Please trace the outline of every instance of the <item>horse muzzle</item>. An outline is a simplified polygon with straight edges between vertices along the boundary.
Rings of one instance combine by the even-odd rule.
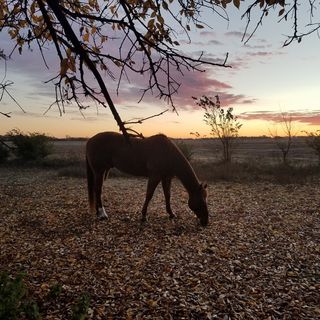
[[[202,213],[195,212],[198,218],[201,225],[201,226],[206,227],[208,224],[208,216],[207,214],[205,215],[200,214]]]

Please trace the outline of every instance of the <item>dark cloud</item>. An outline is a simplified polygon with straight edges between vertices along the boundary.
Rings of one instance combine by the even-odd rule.
[[[256,99],[247,97],[243,94],[233,94],[228,92],[222,91],[217,93],[223,106],[237,105],[246,104],[252,104],[256,102]]]
[[[247,49],[265,49],[270,48],[273,46],[270,44],[262,44],[256,45],[246,44],[242,46]]]
[[[224,44],[221,41],[214,39],[211,40],[205,39],[202,41],[192,41],[192,42],[185,40],[180,41],[180,44],[189,45],[199,46],[202,47],[215,45],[217,46],[221,46]]]
[[[220,41],[216,40],[212,39],[214,40],[209,40],[207,44],[210,45],[222,45],[224,44]]]
[[[195,58],[202,56],[202,59],[206,61],[211,63],[218,64],[222,65],[225,61],[227,56],[226,55],[226,54],[221,55],[213,54],[209,52],[203,51],[195,51],[192,53],[192,57]],[[226,64],[230,64],[228,60]]]
[[[250,52],[246,54],[249,56],[255,57],[259,56],[260,57],[273,56],[277,53],[269,51],[258,51],[256,52]]]
[[[243,32],[237,31],[230,31],[223,34],[228,37],[234,37],[242,39],[244,37],[246,37],[250,35],[248,34],[244,34]]]
[[[216,38],[217,37],[217,33],[213,31],[201,31],[200,34],[201,37],[212,37]]]

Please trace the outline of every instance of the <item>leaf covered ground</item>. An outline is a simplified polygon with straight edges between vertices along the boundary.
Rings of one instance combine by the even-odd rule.
[[[163,196],[159,187],[149,208],[149,222],[140,228],[139,213],[144,198],[146,183],[145,179],[125,178],[110,179],[105,183],[104,197],[110,217],[109,221],[98,221],[94,216],[87,213],[86,183],[84,179],[58,177],[55,173],[31,169],[2,169],[0,171],[0,270],[13,276],[23,272],[29,293],[38,304],[43,319],[70,319],[74,305],[81,294],[85,293],[90,297],[88,319],[315,319],[320,318],[320,184],[282,185],[267,183],[240,184],[229,182],[212,182],[209,186],[209,198],[210,222],[208,228],[201,228],[187,206],[187,194],[176,180],[173,186],[172,195],[172,206],[178,216],[178,220],[170,221],[166,213]]]

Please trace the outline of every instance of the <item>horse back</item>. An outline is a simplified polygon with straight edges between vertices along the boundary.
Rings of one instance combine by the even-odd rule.
[[[148,176],[154,174],[161,176],[174,176],[175,167],[179,165],[179,161],[181,154],[177,147],[164,135],[160,134],[146,138],[130,138],[130,142],[126,141],[122,135],[114,132],[104,132],[96,135],[89,139],[87,143],[87,158],[92,167],[104,169],[114,167],[122,171],[133,175]]]

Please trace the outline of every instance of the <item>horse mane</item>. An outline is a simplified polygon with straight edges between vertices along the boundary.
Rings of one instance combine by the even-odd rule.
[[[130,132],[127,132],[129,137],[131,137],[145,139],[145,138],[142,133],[140,133],[136,131],[133,129],[128,128],[128,129],[126,130]],[[133,133],[130,133],[131,132]]]

